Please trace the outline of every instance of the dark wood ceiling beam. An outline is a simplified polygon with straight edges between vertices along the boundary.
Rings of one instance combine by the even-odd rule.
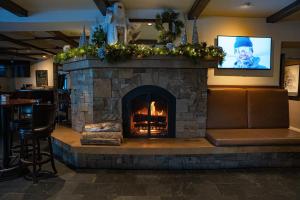
[[[20,46],[23,46],[28,47],[34,49],[36,49],[48,54],[52,54],[52,55],[56,54],[55,52],[47,50],[43,48],[38,47],[34,45],[24,42],[14,39],[2,34],[0,34],[0,39],[11,42],[12,43],[16,44]]]
[[[287,6],[270,16],[266,18],[266,22],[269,23],[275,23],[287,17],[300,10],[300,0],[296,0],[296,1]]]
[[[31,40],[50,40],[48,39],[56,40],[60,40],[60,38],[56,37],[35,37],[32,39],[28,39],[28,41]],[[66,36],[69,38],[75,40],[80,39],[80,36]]]
[[[32,60],[38,60],[38,58],[35,58],[28,55],[16,52],[8,51],[2,51],[1,49],[0,54],[1,55],[10,55],[24,58]]]
[[[188,14],[188,19],[191,20],[199,18],[199,17],[207,5],[210,1],[211,0],[195,0],[195,1],[191,9]]]
[[[57,38],[63,41],[64,41],[70,45],[74,47],[78,47],[78,42],[77,42],[74,40],[70,38],[66,35],[63,33],[59,31],[49,31],[48,33],[52,34],[53,35]]]
[[[50,36],[48,37],[37,37],[26,39],[19,39],[19,41],[24,41],[24,42],[28,41],[43,40],[60,40],[62,39],[54,36]],[[80,36],[67,36],[69,39],[78,40],[80,39]],[[1,40],[0,38],[0,41],[4,41],[6,40]]]
[[[10,0],[0,0],[0,7],[1,7],[10,12],[20,17],[27,17],[28,15],[28,11],[17,4]]]
[[[133,18],[129,19],[129,22],[134,23],[155,23],[156,21],[156,19],[142,19]]]
[[[99,10],[103,16],[106,16],[106,11],[107,7],[108,7],[112,4],[107,0],[93,0]]]

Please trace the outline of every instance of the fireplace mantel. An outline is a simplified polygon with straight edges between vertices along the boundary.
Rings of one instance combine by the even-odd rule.
[[[124,61],[113,63],[108,63],[97,58],[91,58],[79,59],[71,60],[63,64],[63,71],[71,71],[92,68],[149,68],[156,69],[154,68],[164,69],[168,68],[169,69],[191,69],[212,68],[216,68],[218,65],[218,61],[213,59],[202,60],[198,59],[196,63],[191,60],[185,57],[173,56],[150,56],[152,57],[141,58],[137,58],[129,60],[124,62]]]
[[[79,132],[83,131],[85,125],[93,123],[106,122],[121,123],[125,127],[122,112],[122,100],[129,92],[141,86],[154,86],[162,88],[172,94],[175,98],[176,113],[175,126],[175,138],[185,138],[204,137],[206,128],[207,102],[207,68],[213,67],[217,67],[218,62],[215,60],[199,60],[196,65],[191,59],[180,57],[156,56],[139,59],[134,59],[124,62],[118,62],[114,64],[103,62],[95,58],[90,58],[82,60],[74,60],[64,64],[63,69],[70,73],[71,85],[72,128]]]

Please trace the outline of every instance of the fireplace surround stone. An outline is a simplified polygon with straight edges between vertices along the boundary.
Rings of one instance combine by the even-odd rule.
[[[87,59],[70,62],[64,64],[63,69],[70,73],[71,81],[71,98],[72,120],[72,128],[81,133],[85,124],[104,122],[109,122],[122,123],[122,99],[127,93],[140,86],[148,85],[161,87],[171,93],[176,97],[176,109],[175,132],[176,138],[185,138],[204,137],[206,128],[207,102],[207,67],[217,67],[217,61],[200,61],[196,64],[185,58],[178,58],[170,57],[162,58],[157,57],[153,58],[137,59],[122,63],[110,64],[101,61],[97,59]]]

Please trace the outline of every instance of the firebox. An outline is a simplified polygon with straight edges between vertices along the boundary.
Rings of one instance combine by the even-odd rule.
[[[148,85],[144,85],[134,89],[125,95],[122,100],[123,120],[123,127],[124,137],[133,138],[170,138],[175,137],[175,130],[176,108],[176,99],[171,93],[164,89],[160,87]]]

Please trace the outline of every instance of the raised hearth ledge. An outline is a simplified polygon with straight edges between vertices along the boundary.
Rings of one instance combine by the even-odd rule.
[[[62,145],[68,148],[68,149],[77,153],[87,154],[124,155],[198,155],[207,154],[211,155],[238,154],[265,153],[300,153],[300,146],[296,145],[292,146],[241,146],[217,147],[212,144],[205,138],[194,138],[190,139],[174,138],[148,139],[126,139],[120,146],[98,145],[82,145],[80,142],[81,134],[69,128],[59,127],[55,129],[52,135],[53,140],[55,141],[56,145]]]
[[[196,64],[190,59],[184,57],[174,56],[150,56],[152,57],[141,58],[137,58],[126,61],[122,61],[114,63],[108,63],[97,58],[86,58],[71,60],[65,63],[63,67],[64,71],[71,71],[92,68],[145,68],[152,69],[159,68],[161,69],[166,68],[170,68],[179,69],[177,68],[186,69],[212,68],[216,68],[218,65],[218,61],[212,59],[202,60],[198,59]]]
[[[80,133],[76,132],[69,128],[60,127],[55,130],[52,135],[53,139],[53,146],[55,157],[68,165],[75,168],[121,169],[176,169],[217,169],[259,167],[300,167],[300,146],[270,146],[216,147],[209,143],[205,138],[191,139],[150,139],[146,140],[136,139],[126,139],[124,143],[120,146],[110,146],[80,145]]]

